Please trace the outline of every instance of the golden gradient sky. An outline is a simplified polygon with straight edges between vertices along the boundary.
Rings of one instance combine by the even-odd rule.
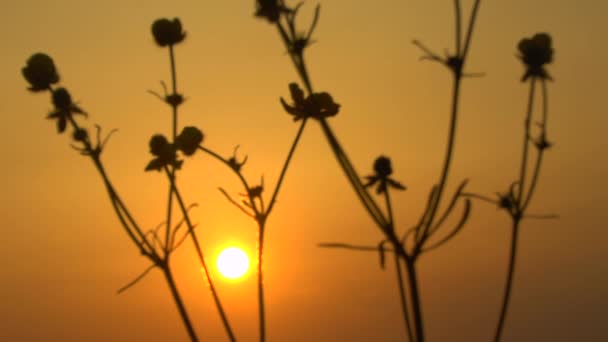
[[[157,271],[123,295],[114,292],[148,266],[119,227],[100,180],[90,162],[70,148],[68,137],[56,135],[54,123],[44,119],[50,104],[46,95],[30,95],[19,71],[33,52],[45,51],[54,57],[64,84],[91,116],[88,122],[119,129],[103,155],[111,178],[142,225],[151,228],[163,220],[167,185],[161,173],[142,173],[149,157],[147,143],[151,134],[169,132],[170,114],[165,106],[146,92],[170,77],[166,51],[155,46],[150,31],[151,22],[160,17],[180,17],[189,37],[177,50],[179,88],[187,98],[179,122],[200,127],[207,134],[204,144],[228,156],[237,143],[249,158],[245,173],[253,183],[264,173],[269,188],[273,186],[297,127],[283,111],[278,100],[297,77],[274,27],[253,17],[253,1],[131,1],[23,0],[4,3],[0,22],[1,62],[0,104],[2,168],[0,275],[0,341],[175,341],[187,338],[161,275]],[[483,1],[468,66],[470,71],[486,71],[486,77],[465,80],[450,190],[463,178],[470,178],[469,190],[490,195],[505,189],[517,174],[527,87],[518,81],[524,69],[515,57],[517,41],[542,30],[554,36],[555,62],[551,67],[549,138],[556,143],[547,156],[531,211],[560,214],[560,220],[524,222],[519,261],[504,341],[598,341],[608,339],[604,316],[608,301],[608,185],[606,88],[608,52],[606,43],[608,3],[595,0]],[[362,176],[370,172],[374,158],[383,153],[392,157],[396,177],[410,188],[394,197],[397,226],[402,230],[416,222],[429,188],[438,178],[446,138],[451,80],[448,72],[439,65],[418,60],[420,53],[410,42],[418,38],[438,52],[453,46],[451,1],[390,0],[386,1],[324,0],[315,40],[307,55],[313,84],[318,91],[329,91],[343,107],[331,123]],[[353,195],[316,123],[309,123],[268,224],[265,260],[269,341],[392,341],[404,338],[393,270],[380,271],[377,255],[316,248],[317,242],[339,241],[374,245],[382,238]],[[447,246],[424,257],[419,265],[428,341],[489,341],[498,313],[507,260],[510,219],[490,205],[476,203],[465,231]],[[197,154],[180,177],[186,201],[200,203],[193,212],[205,252],[210,258],[232,241],[254,252],[257,226],[228,203],[215,188],[222,186],[234,193],[241,191],[236,179],[215,161]],[[201,275],[192,249],[186,244],[174,259],[178,281],[202,341],[221,341],[225,337],[208,292],[201,288]],[[216,281],[240,341],[251,341],[258,336],[253,276],[240,283]],[[311,13],[313,2],[307,2],[303,10]],[[463,1],[468,12],[471,1]]]

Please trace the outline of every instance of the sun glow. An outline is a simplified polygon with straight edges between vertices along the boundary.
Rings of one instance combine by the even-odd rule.
[[[249,259],[247,255],[242,249],[235,247],[230,247],[221,251],[216,261],[216,266],[221,275],[229,279],[236,279],[240,278],[245,275],[248,269],[250,264]]]

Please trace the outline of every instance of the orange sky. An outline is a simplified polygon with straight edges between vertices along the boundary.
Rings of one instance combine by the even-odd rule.
[[[170,80],[166,51],[156,47],[149,31],[153,19],[180,16],[189,37],[177,49],[179,87],[188,100],[181,110],[180,123],[198,126],[206,133],[205,145],[227,156],[238,143],[242,154],[250,156],[244,173],[255,183],[263,173],[269,189],[273,186],[298,125],[284,113],[278,99],[289,95],[287,84],[298,79],[274,27],[253,17],[253,1],[115,1],[22,0],[4,4],[0,24],[1,58],[0,111],[3,164],[2,219],[0,341],[173,341],[187,338],[161,274],[156,272],[121,296],[114,292],[148,266],[120,228],[92,162],[78,155],[45,117],[50,105],[46,95],[30,95],[19,71],[33,52],[45,51],[55,58],[63,84],[91,115],[89,122],[120,130],[110,141],[104,157],[111,178],[143,226],[152,228],[164,219],[167,184],[162,174],[142,172],[149,158],[147,142],[153,133],[169,133],[170,112],[146,90],[160,90],[159,80]],[[554,36],[555,63],[548,68],[556,81],[549,85],[550,107],[549,138],[556,144],[548,153],[531,212],[560,214],[560,220],[524,222],[518,267],[504,341],[559,341],[608,339],[603,316],[608,303],[607,225],[608,186],[603,178],[608,168],[605,104],[608,50],[605,44],[607,3],[598,1],[483,1],[468,68],[486,73],[485,77],[465,80],[450,190],[459,179],[470,178],[469,190],[491,195],[504,189],[517,175],[527,86],[518,81],[524,69],[515,57],[517,41],[543,30]],[[437,51],[453,47],[451,1],[383,1],[323,0],[321,18],[307,60],[316,90],[330,92],[343,107],[331,123],[361,175],[370,174],[374,158],[383,153],[392,157],[395,177],[408,186],[408,191],[394,195],[397,226],[402,230],[416,222],[429,189],[439,176],[447,130],[451,80],[448,71],[436,64],[419,61],[420,52],[409,42],[417,38]],[[316,248],[317,242],[336,241],[375,245],[381,237],[351,191],[316,123],[309,123],[268,224],[265,260],[269,341],[392,341],[405,338],[393,270],[380,271],[377,255]],[[497,317],[507,261],[509,218],[490,205],[476,203],[465,231],[449,245],[424,257],[419,265],[428,341],[489,341]],[[200,204],[193,212],[204,250],[210,258],[231,241],[255,251],[256,224],[236,210],[216,190],[219,185],[234,193],[242,191],[234,176],[208,157],[196,154],[180,177],[186,201]],[[201,288],[201,273],[189,244],[173,258],[178,280],[201,340],[220,341],[225,337],[208,292]],[[257,337],[255,282],[253,276],[242,282],[216,282],[239,339],[247,342]],[[302,11],[311,12],[314,4],[308,1]]]

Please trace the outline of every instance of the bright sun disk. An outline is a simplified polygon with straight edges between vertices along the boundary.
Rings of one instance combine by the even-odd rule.
[[[223,250],[219,255],[217,259],[216,264],[217,268],[221,274],[223,276],[230,279],[236,279],[242,277],[247,271],[249,267],[249,259],[246,253],[242,249],[235,247],[230,247]]]

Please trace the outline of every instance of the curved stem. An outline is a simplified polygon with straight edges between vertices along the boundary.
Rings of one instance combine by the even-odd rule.
[[[452,158],[454,146],[458,114],[458,110],[460,94],[461,76],[455,73],[454,78],[452,100],[451,117],[448,137],[447,148],[440,180],[434,199],[432,203],[427,222],[423,228],[423,231],[419,241],[416,245],[413,254],[415,257],[420,251],[424,243],[428,237],[429,229],[433,226],[433,222],[438,209],[447,180]]]
[[[517,218],[513,223],[511,240],[510,257],[507,276],[505,287],[500,315],[495,334],[494,341],[499,342],[501,337],[508,308],[512,286],[514,273],[515,269],[518,235],[519,227],[519,221]]]
[[[204,258],[202,250],[199,243],[187,210],[180,193],[175,184],[175,180],[167,167],[165,167],[165,171],[170,181],[174,193],[183,214],[192,240],[203,271],[208,282],[211,293],[223,324],[230,341],[235,341],[235,338],[220,300],[214,285]]]
[[[361,179],[357,173],[345,152],[338,141],[329,124],[326,120],[322,119],[319,122],[333,152],[355,192],[367,211],[374,221],[385,233],[389,238],[390,236],[389,223],[382,213],[375,201],[371,197],[361,182]]]
[[[198,341],[198,338],[195,332],[181,297],[176,286],[172,273],[167,263],[161,268],[171,291],[174,301],[175,302],[185,327],[192,342]]]

